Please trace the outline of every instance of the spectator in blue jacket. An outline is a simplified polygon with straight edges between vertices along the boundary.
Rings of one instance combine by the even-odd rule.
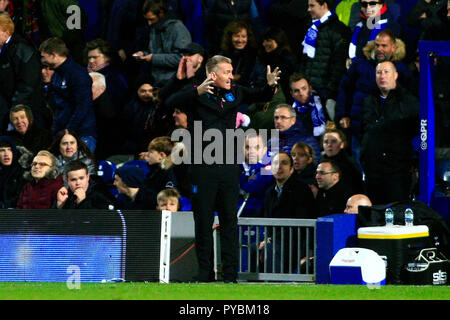
[[[88,64],[87,67],[88,72],[99,72],[105,76],[106,86],[106,91],[111,98],[113,103],[117,105],[121,110],[129,98],[129,89],[127,81],[121,70],[121,62],[118,54],[113,49],[110,43],[102,39],[96,39],[86,43],[86,56]]]
[[[267,189],[275,182],[269,164],[264,164],[262,160],[267,151],[266,143],[261,135],[254,135],[246,137],[244,149],[245,161],[240,166],[240,183],[241,195],[248,196],[247,201],[241,214],[242,217],[248,217],[263,216],[261,211],[264,205],[264,199]],[[239,207],[241,207],[244,201],[241,196]]]
[[[85,68],[75,62],[69,54],[66,44],[59,38],[54,37],[48,39],[42,43],[40,47],[42,62],[55,70],[49,88],[49,95],[55,106],[54,114],[53,135],[62,130],[66,129],[73,130],[89,148],[93,152],[95,151],[97,134],[96,129],[96,121],[93,107],[92,92],[92,80]]]
[[[278,131],[278,147],[275,140],[277,137],[272,137],[268,142],[268,155],[271,157],[281,150],[290,154],[293,145],[298,142],[304,142],[312,146],[314,152],[319,158],[320,152],[320,147],[318,142],[302,125],[296,118],[296,112],[289,104],[281,104],[276,107],[274,114],[274,126]],[[316,159],[314,160],[318,161],[321,159]]]

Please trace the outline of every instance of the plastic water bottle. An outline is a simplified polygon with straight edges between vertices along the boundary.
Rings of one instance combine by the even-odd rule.
[[[407,207],[404,214],[405,218],[405,226],[413,226],[414,215],[413,210],[409,207]]]
[[[391,207],[387,207],[385,211],[385,222],[387,227],[392,227],[393,225],[394,217],[394,213]]]

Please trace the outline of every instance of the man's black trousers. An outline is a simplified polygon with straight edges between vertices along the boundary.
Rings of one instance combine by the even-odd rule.
[[[237,224],[237,214],[239,194],[239,170],[238,165],[192,165],[190,170],[193,189],[192,202],[195,224],[195,235],[196,249],[199,266],[199,270],[198,281],[210,281],[214,280],[213,266],[213,225],[215,213],[218,212],[221,250],[221,257],[224,281],[235,281],[237,276],[237,261],[238,247]]]

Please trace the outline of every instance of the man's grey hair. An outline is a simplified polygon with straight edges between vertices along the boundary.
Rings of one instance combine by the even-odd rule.
[[[297,118],[296,117],[296,112],[291,105],[283,103],[277,105],[274,111],[274,113],[278,110],[282,108],[284,108],[288,109],[289,112],[291,117]]]
[[[212,57],[206,62],[206,73],[209,74],[209,73],[218,71],[218,65],[221,63],[227,63],[231,64],[232,62],[233,61],[229,58],[221,55],[216,55]]]
[[[98,72],[90,72],[89,74],[91,77],[93,82],[95,82],[100,86],[106,88],[106,83],[105,76],[102,74]]]

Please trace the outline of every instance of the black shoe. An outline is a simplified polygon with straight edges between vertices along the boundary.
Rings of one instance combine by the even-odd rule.
[[[215,275],[213,274],[211,274],[206,277],[203,275],[199,275],[195,277],[194,278],[194,282],[199,283],[208,283],[215,282]]]
[[[226,283],[237,283],[237,279],[235,278],[224,278],[223,282]]]

